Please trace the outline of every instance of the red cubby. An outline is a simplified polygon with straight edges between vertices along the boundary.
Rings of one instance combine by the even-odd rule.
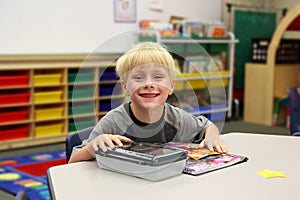
[[[5,91],[1,91],[0,96],[0,105],[18,104],[25,103],[29,103],[29,99],[30,95],[29,91],[17,90],[3,90]]]
[[[0,123],[13,122],[23,121],[27,119],[28,115],[29,114],[28,109],[20,108],[14,109],[16,108],[4,108],[0,109]]]
[[[0,87],[4,87],[21,86],[25,86],[29,84],[29,74],[26,70],[25,72],[21,71],[22,72],[14,71],[10,71],[6,72],[1,72],[0,75]]]
[[[16,139],[19,139],[27,137],[29,128],[27,127],[29,126],[25,125],[23,126],[14,126],[2,127],[0,130],[0,141]]]

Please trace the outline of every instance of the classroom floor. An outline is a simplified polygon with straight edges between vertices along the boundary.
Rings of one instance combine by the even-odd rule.
[[[290,135],[290,133],[289,129],[285,128],[284,126],[280,126],[274,127],[261,125],[253,123],[248,123],[241,120],[230,120],[232,121],[227,121],[223,124],[219,124],[219,128],[222,127],[222,133],[239,132],[260,133],[265,134]],[[8,151],[0,151],[0,158],[20,155],[24,155],[38,152],[56,150],[65,148],[65,144],[63,143],[57,143],[55,144],[47,145],[31,147],[19,149],[16,149]],[[14,200],[14,196],[10,194],[0,190],[0,199],[3,200]]]

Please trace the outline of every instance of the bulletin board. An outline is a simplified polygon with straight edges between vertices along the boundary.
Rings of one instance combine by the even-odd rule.
[[[235,10],[234,15],[234,31],[236,38],[240,41],[236,45],[235,62],[235,66],[234,89],[240,90],[244,90],[244,84],[245,62],[251,62],[252,52],[252,38],[271,38],[276,28],[276,13],[274,12],[250,11],[248,10]]]

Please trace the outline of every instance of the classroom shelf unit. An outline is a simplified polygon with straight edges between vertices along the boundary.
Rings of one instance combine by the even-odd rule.
[[[62,54],[58,55],[0,55],[0,150],[23,147],[59,142],[64,141],[67,135],[77,130],[92,126],[114,106],[120,105],[124,97],[121,92],[118,86],[118,80],[114,72],[115,60],[121,55],[115,55],[111,54],[107,55]]]
[[[271,126],[273,121],[274,104],[277,99],[281,99],[288,96],[287,92],[288,87],[294,86],[299,87],[300,83],[299,76],[300,78],[300,66],[299,57],[297,62],[293,63],[280,63],[276,62],[276,54],[279,49],[280,41],[287,38],[284,37],[286,33],[294,32],[292,35],[298,35],[298,38],[292,38],[300,41],[299,35],[300,27],[300,4],[289,11],[281,21],[275,30],[267,51],[267,63],[246,63],[245,69],[246,73],[245,82],[245,88],[244,121],[249,122],[267,125]],[[282,109],[279,120],[279,123],[284,123],[283,111]]]
[[[197,116],[198,115],[204,115],[213,121],[223,120],[227,112],[227,117],[230,118],[232,114],[233,75],[234,67],[234,63],[235,45],[238,41],[235,37],[233,33],[229,32],[227,38],[210,38],[206,37],[196,38],[190,38],[181,36],[169,37],[162,37],[157,30],[142,30],[138,32],[137,41],[151,41],[159,43],[165,46],[171,53],[178,64],[179,71],[174,92],[177,100],[174,104]],[[218,68],[209,69],[210,64],[217,66],[220,60],[217,60],[218,55],[222,58],[223,66]],[[190,101],[191,97],[190,96],[192,90],[197,98],[194,103]],[[181,103],[181,105],[178,105],[178,98]],[[222,93],[222,87],[226,91]]]

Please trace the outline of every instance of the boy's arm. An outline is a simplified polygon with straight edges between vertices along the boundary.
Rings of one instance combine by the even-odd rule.
[[[207,127],[205,131],[205,135],[204,139],[201,143],[200,146],[202,147],[206,146],[210,151],[214,151],[214,150],[218,152],[227,152],[228,150],[228,149],[220,140],[220,133],[218,128],[215,124],[211,124],[211,125]]]
[[[119,146],[123,146],[123,142],[131,142],[131,139],[128,138],[124,136],[119,135],[107,134],[101,134],[95,138],[90,142],[83,147],[76,151],[72,153],[69,163],[83,161],[91,160],[95,159],[95,152],[100,148],[103,152],[107,152],[106,146],[110,147],[111,149],[115,148],[115,145]]]
[[[72,153],[71,157],[70,158],[68,163],[71,163],[83,161],[91,160],[95,159],[95,156],[94,158],[86,147],[84,147]]]

